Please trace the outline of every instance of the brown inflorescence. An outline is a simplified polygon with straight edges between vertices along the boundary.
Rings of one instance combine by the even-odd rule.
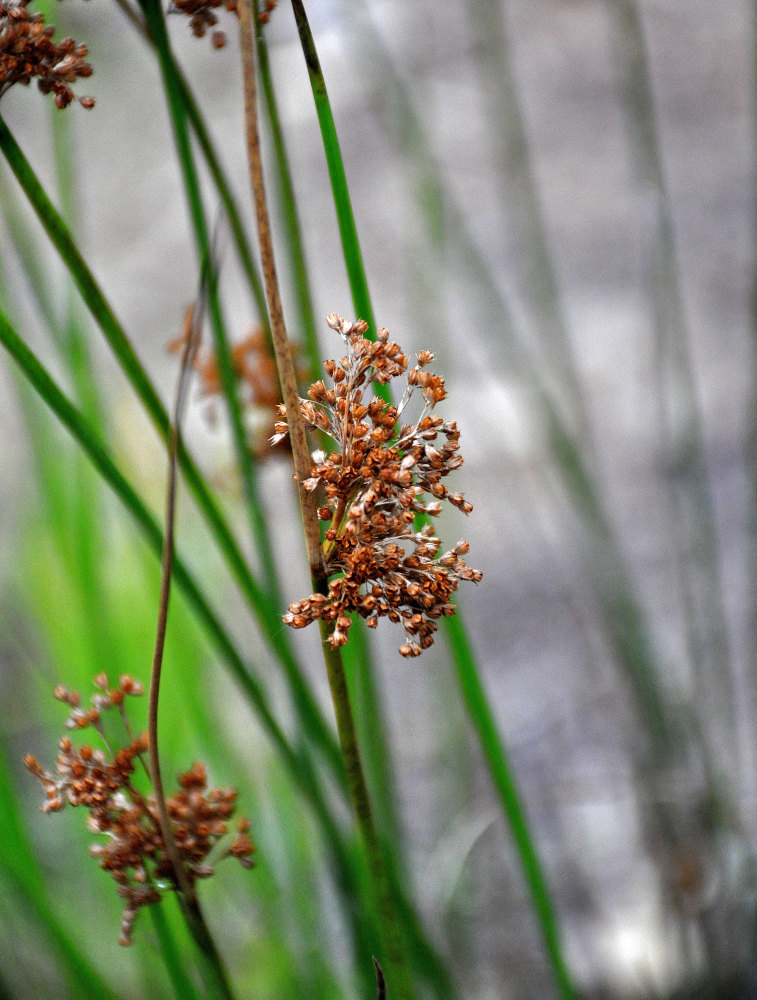
[[[65,38],[58,44],[51,39],[55,28],[45,24],[41,13],[32,14],[27,9],[28,0],[0,0],[0,97],[15,83],[27,85],[36,77],[40,91],[46,94],[53,93],[55,105],[62,110],[76,98],[71,87],[78,77],[90,77],[93,69],[86,60],[87,48],[85,44],[76,44],[72,38]],[[89,109],[95,105],[92,97],[77,98],[82,106]]]
[[[467,514],[473,507],[460,493],[450,492],[441,480],[464,463],[459,451],[459,432],[455,422],[443,420],[432,411],[447,395],[443,378],[425,370],[434,357],[428,350],[419,352],[416,366],[407,372],[408,360],[384,328],[379,330],[375,343],[367,339],[365,321],[349,322],[333,313],[326,322],[343,337],[348,354],[339,361],[326,361],[324,368],[333,385],[315,382],[300,407],[305,427],[327,433],[338,446],[334,452],[317,451],[312,454],[311,475],[303,487],[321,493],[320,519],[328,524],[323,549],[329,591],[292,603],[283,621],[297,629],[319,619],[335,623],[328,641],[333,648],[346,643],[351,625],[350,612],[356,612],[372,628],[384,616],[404,627],[408,640],[399,648],[402,656],[415,656],[433,643],[439,617],[455,614],[452,596],[461,581],[479,581],[482,575],[462,560],[469,548],[465,540],[438,556],[441,543],[429,524],[415,530],[417,515],[437,516],[445,500]],[[365,398],[369,383],[384,383],[406,374],[407,386],[398,407],[387,403],[378,395]],[[415,390],[420,390],[425,402],[415,423],[400,424],[400,418]],[[288,435],[288,425],[281,421],[271,442],[276,443]]]
[[[96,691],[87,710],[81,707],[79,695],[60,685],[53,695],[72,708],[65,726],[70,729],[94,728],[105,744],[105,750],[87,745],[76,748],[68,735],[61,738],[54,773],[46,771],[31,754],[24,758],[25,766],[41,781],[47,795],[40,809],[45,813],[60,811],[67,805],[84,806],[89,810],[88,827],[91,833],[105,836],[106,840],[91,847],[90,852],[114,879],[125,902],[119,940],[122,945],[131,944],[133,924],[142,907],[159,901],[165,888],[176,888],[174,871],[166,851],[154,796],[140,794],[132,779],[138,761],[147,750],[147,735],[132,736],[124,708],[124,697],[143,694],[142,684],[124,675],[116,688],[109,689],[107,676],[101,673],[95,680]],[[203,764],[195,763],[191,770],[179,776],[180,789],[166,801],[178,850],[190,881],[211,876],[218,861],[227,856],[236,857],[245,868],[252,867],[253,845],[247,820],[238,820],[236,836],[225,847],[218,842],[227,835],[237,796],[232,788],[207,790],[207,776]],[[114,708],[120,713],[130,743],[112,753],[102,725],[102,714]]]
[[[200,38],[204,36],[208,28],[212,28],[211,35],[211,43],[214,48],[222,48],[226,43],[226,33],[214,27],[219,20],[213,10],[223,8],[238,15],[238,5],[237,0],[172,0],[168,13],[179,13],[187,15],[190,19],[190,27],[194,36]]]
[[[232,346],[230,350],[230,360],[247,426],[249,448],[256,458],[263,459],[272,453],[269,444],[282,398],[275,361],[269,344],[260,328],[256,328],[242,340]],[[220,365],[214,351],[200,350],[193,365],[199,376],[201,396],[213,403],[223,395]],[[170,352],[179,352],[185,343],[193,320],[194,305],[187,311],[184,334],[169,343],[168,348]],[[215,407],[208,411],[209,421],[214,419]],[[281,442],[281,448],[288,450],[289,444],[288,439]]]
[[[265,0],[264,9],[259,12],[258,19],[261,25],[266,25],[269,21],[272,13],[275,9],[277,5],[277,0]]]

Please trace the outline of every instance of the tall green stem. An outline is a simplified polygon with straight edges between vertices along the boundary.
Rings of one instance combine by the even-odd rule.
[[[352,295],[355,316],[364,319],[368,324],[366,335],[370,340],[376,337],[377,329],[337,131],[324,77],[305,9],[300,0],[293,0],[293,10],[312,89],[332,191],[333,200],[339,228],[345,265]],[[401,868],[401,831],[396,808],[391,756],[387,738],[378,686],[370,657],[370,646],[366,629],[355,629],[349,646],[344,649],[343,657],[352,685],[355,712],[358,723],[369,723],[372,737],[365,744],[365,766],[372,779],[375,805],[383,834],[393,839],[396,857]],[[377,395],[390,402],[389,385],[378,384],[374,389]]]
[[[320,619],[323,652],[337,724],[338,736],[354,810],[369,862],[389,980],[392,986],[392,996],[401,1000],[415,996],[405,947],[383,850],[377,833],[356,734],[343,663],[338,649],[332,649],[328,641],[330,627]]]
[[[505,812],[532,903],[537,916],[544,946],[563,1000],[574,1000],[576,995],[563,952],[557,916],[530,826],[504,743],[500,738],[487,696],[478,673],[465,653],[465,638],[462,633],[463,625],[455,615],[449,622],[449,633],[460,687]]]
[[[503,742],[499,736],[480,675],[475,655],[462,619],[459,614],[446,621],[446,633],[465,701],[513,836],[554,976],[564,1000],[571,1000],[575,995],[562,949],[556,915],[546,880]],[[291,0],[309,76],[322,136],[349,279],[357,314],[366,319],[373,315],[358,237],[334,120],[323,74],[305,9],[303,0]]]

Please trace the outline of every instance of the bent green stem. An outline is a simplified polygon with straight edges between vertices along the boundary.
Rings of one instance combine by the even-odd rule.
[[[562,949],[558,920],[547,882],[504,743],[500,738],[487,696],[478,672],[466,653],[467,644],[463,632],[464,626],[456,615],[449,620],[448,627],[454,662],[461,690],[507,818],[531,901],[537,916],[545,950],[562,997],[566,1000],[574,1000],[576,995]]]

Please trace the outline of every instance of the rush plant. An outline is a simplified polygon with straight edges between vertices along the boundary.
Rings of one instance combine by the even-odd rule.
[[[44,813],[85,806],[95,861],[115,879],[122,906],[120,935],[105,922],[71,931],[35,862],[36,831],[19,809],[0,845],[1,868],[55,954],[58,976],[73,996],[206,996],[453,998],[466,988],[453,974],[454,953],[429,926],[405,839],[379,690],[382,665],[368,639],[383,618],[403,628],[400,656],[413,662],[432,647],[448,650],[465,708],[514,844],[553,989],[566,1000],[576,995],[552,898],[457,598],[459,584],[482,581],[482,572],[467,565],[468,542],[444,545],[435,524],[474,510],[462,492],[460,430],[432,351],[419,349],[413,362],[375,319],[335,121],[304,3],[292,0],[293,23],[312,87],[355,321],[328,314],[329,340],[320,349],[297,203],[278,114],[265,34],[276,3],[259,10],[253,0],[177,0],[166,9],[156,0],[116,0],[132,27],[128,44],[147,46],[158,67],[196,252],[201,293],[172,347],[181,351],[179,383],[168,408],[77,243],[76,196],[69,185],[76,153],[61,140],[56,167],[66,203],[58,209],[4,118],[0,118],[0,149],[16,180],[4,201],[6,222],[51,341],[34,349],[13,282],[6,282],[0,304],[0,340],[16,364],[39,469],[39,493],[49,505],[56,562],[48,643],[58,650],[55,696],[71,710],[52,770],[28,753],[24,764],[45,789]],[[29,0],[0,0],[0,98],[34,82],[59,112],[100,111],[93,98],[78,94],[83,79],[105,73],[83,43],[61,40]],[[168,33],[167,14],[188,19],[190,33],[227,53],[239,49],[252,211],[238,203]],[[133,396],[156,430],[168,458],[163,521],[116,448],[112,418],[89,343],[95,329],[103,335]],[[212,400],[231,441],[239,518],[248,534],[241,543],[219,484],[197,466],[191,434],[182,430],[192,373],[199,373],[201,401]],[[47,241],[70,275],[69,301],[62,319],[13,215],[19,193],[37,214]],[[243,340],[230,335],[218,241],[211,236],[216,203],[256,314]],[[112,936],[135,951],[152,932],[166,972],[150,963],[142,985],[137,960],[115,959],[126,978],[108,974],[98,959],[97,939]],[[273,513],[261,481],[270,460],[286,464],[301,516],[289,501]],[[99,513],[135,524],[161,566],[157,579],[134,534],[117,557]],[[78,451],[51,455],[52,430],[33,407],[31,388],[75,441]],[[296,532],[309,570],[311,594],[303,599],[299,574],[276,553]],[[205,532],[202,543],[174,531],[180,485]],[[125,711],[126,700],[150,690],[145,733]],[[213,876],[217,861],[230,856],[249,868],[249,877]],[[53,611],[61,593],[75,606],[72,631]],[[112,562],[118,557],[149,583],[135,588]],[[298,339],[289,335],[283,301],[296,302]],[[292,288],[280,289],[274,242],[285,261]],[[77,693],[92,675],[96,691],[86,709]],[[162,779],[166,758],[178,772],[178,789]],[[152,662],[143,646],[157,609]],[[318,694],[324,673],[332,696],[327,710]],[[254,252],[245,235],[252,214],[258,231]],[[115,516],[105,492],[115,495],[128,517]],[[98,746],[75,740],[84,729],[96,734]],[[317,621],[320,635],[291,633]],[[264,166],[261,131],[274,153]],[[281,198],[276,214],[268,204],[271,187]],[[237,605],[241,629],[225,607]],[[581,465],[564,458],[580,481]],[[246,819],[231,822],[238,803]],[[82,488],[70,505],[71,482]],[[23,995],[15,980],[6,992]]]

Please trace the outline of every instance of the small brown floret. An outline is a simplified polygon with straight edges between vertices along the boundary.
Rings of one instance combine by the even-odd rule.
[[[269,22],[271,14],[277,5],[277,0],[266,0],[264,10],[261,11],[259,15],[259,21],[263,26]]]

